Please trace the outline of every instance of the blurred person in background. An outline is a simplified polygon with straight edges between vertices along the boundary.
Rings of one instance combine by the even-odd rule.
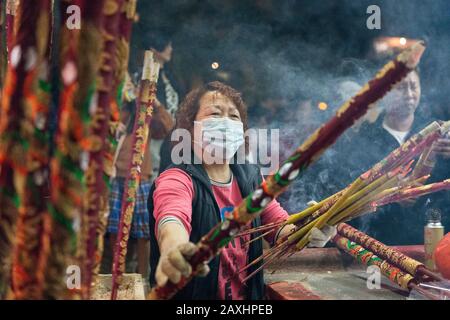
[[[279,198],[282,205],[292,211],[300,211],[305,208],[310,200],[321,200],[343,189],[361,175],[433,120],[419,117],[421,96],[421,84],[418,70],[412,72],[378,103],[374,112],[370,113],[351,130],[342,135],[337,141],[335,145],[328,149],[322,156],[299,180],[294,182],[290,190]],[[442,191],[419,199],[405,202],[401,204],[392,204],[379,208],[376,213],[355,219],[349,223],[386,244],[418,244],[423,243],[423,227],[426,223],[425,212],[429,207],[440,209],[443,213],[443,223],[446,229],[450,228],[450,191]],[[450,177],[450,138],[443,138],[434,144],[434,153],[437,160],[431,176],[427,183],[441,181]],[[337,86],[336,96],[330,100],[343,102],[355,94],[361,86],[353,81],[341,81]]]
[[[366,122],[361,125],[357,133],[352,133],[343,140],[336,144],[338,163],[343,164],[340,168],[336,166],[337,174],[342,181],[336,189],[342,189],[360,175],[401,145],[434,119],[421,119],[418,115],[422,95],[419,71],[415,70],[409,73],[406,78],[393,88],[381,102],[384,110],[374,123]],[[450,191],[443,191],[421,198],[417,201],[411,200],[400,204],[396,203],[379,208],[376,213],[355,219],[351,224],[379,240],[388,244],[418,244],[423,243],[423,227],[426,223],[425,214],[426,208],[424,204],[447,211],[443,216],[443,223],[447,230],[450,226],[450,215],[448,211]],[[447,137],[436,142],[433,146],[437,162],[431,177],[426,183],[441,181],[450,177],[450,139]],[[430,202],[426,199],[435,199]]]

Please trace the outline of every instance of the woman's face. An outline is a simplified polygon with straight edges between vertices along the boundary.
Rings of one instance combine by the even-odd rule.
[[[195,119],[193,143],[194,143],[194,152],[197,156],[201,156],[203,163],[210,164],[224,164],[235,155],[238,149],[242,145],[244,135],[243,130],[243,126],[240,113],[236,106],[230,99],[218,92],[214,91],[205,93],[199,102],[199,109]],[[203,127],[203,123],[208,120],[208,124]]]
[[[201,121],[210,118],[222,118],[227,117],[232,120],[237,121],[241,121],[241,116],[239,111],[235,105],[230,99],[218,92],[214,91],[205,93],[199,102],[199,109],[196,116],[195,121]]]

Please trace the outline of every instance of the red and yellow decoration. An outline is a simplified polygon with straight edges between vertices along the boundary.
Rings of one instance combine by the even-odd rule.
[[[136,19],[136,10],[137,0],[126,0],[121,8],[119,28],[119,36],[116,40],[115,60],[117,67],[114,74],[115,79],[113,92],[115,93],[111,98],[111,116],[107,142],[105,152],[104,166],[105,176],[105,181],[107,181],[107,186],[103,195],[104,200],[102,202],[105,206],[101,209],[97,232],[97,252],[93,271],[94,277],[98,274],[104,247],[103,240],[107,225],[107,220],[109,213],[109,201],[108,201],[110,186],[110,179],[114,171],[114,155],[116,154],[118,145],[118,134],[117,129],[120,122],[120,110],[124,100],[131,101],[125,91],[126,82],[131,80],[128,75],[128,70],[131,32],[133,23]]]
[[[389,263],[388,261],[382,259],[378,256],[373,253],[362,246],[352,241],[347,238],[338,235],[333,239],[336,246],[345,252],[353,257],[358,261],[363,264],[369,266],[374,265],[380,268],[381,273],[385,276],[391,281],[399,286],[404,289],[410,289],[410,284],[414,281],[414,277]]]
[[[24,2],[18,7],[18,11],[11,11],[16,7],[10,7],[10,13],[16,13],[20,20],[27,23],[20,23],[11,45],[10,57],[2,99],[2,105],[0,125],[0,165],[2,169],[0,176],[0,205],[2,225],[0,230],[2,234],[0,246],[2,268],[0,278],[0,290],[5,290],[5,280],[11,284],[9,297],[17,299],[39,299],[43,297],[45,266],[49,252],[50,219],[44,199],[48,196],[48,152],[49,148],[48,121],[50,91],[48,73],[49,63],[51,19],[51,0],[40,0],[33,3]],[[11,260],[6,260],[12,250]],[[7,279],[10,271],[11,279]]]
[[[439,275],[435,274],[429,270],[421,263],[407,256],[392,248],[387,246],[356,229],[346,224],[340,224],[338,227],[338,233],[332,240],[338,248],[355,258],[359,262],[367,266],[377,266],[382,274],[388,278],[391,282],[408,291],[414,290],[426,298],[433,300],[448,299],[449,295],[438,286],[427,286],[426,283],[444,281]]]
[[[67,20],[67,10],[72,4],[80,7],[82,15],[82,21],[81,30],[71,30],[63,25],[60,38],[60,88],[58,116],[59,121],[55,138],[56,148],[51,163],[51,203],[49,207],[54,220],[52,234],[52,252],[48,269],[48,297],[71,298],[79,295],[78,291],[67,290],[67,286],[60,280],[66,272],[67,266],[76,264],[77,246],[81,238],[81,232],[77,238],[76,226],[81,219],[86,197],[86,174],[89,152],[96,143],[95,138],[90,135],[91,111],[96,102],[95,95],[97,76],[99,66],[98,59],[101,53],[101,13],[104,1],[70,0],[61,2],[60,13],[62,22]]]

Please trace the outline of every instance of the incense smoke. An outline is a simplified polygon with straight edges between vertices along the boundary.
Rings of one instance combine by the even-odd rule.
[[[377,59],[372,52],[373,39],[380,36],[399,36],[414,39],[424,39],[427,43],[427,50],[420,66],[422,96],[416,120],[424,125],[436,119],[450,119],[449,83],[448,76],[450,72],[450,1],[437,0],[430,3],[417,0],[384,1],[306,1],[268,1],[210,1],[174,0],[169,2],[161,1],[140,2],[140,22],[136,25],[133,43],[131,65],[132,71],[139,70],[140,55],[143,49],[152,46],[153,34],[162,33],[173,41],[174,57],[170,67],[178,82],[178,90],[183,94],[203,81],[220,80],[228,83],[242,91],[249,108],[249,123],[255,128],[274,128],[280,130],[280,161],[284,160],[303,140],[332,115],[342,103],[375,74],[388,58]],[[340,165],[345,171],[345,163],[337,164],[334,159],[341,151],[338,145],[327,150],[318,164],[312,166],[308,172],[296,182],[280,200],[288,212],[297,212],[306,207],[306,203],[311,200],[320,200],[341,189],[351,182],[336,176],[335,168]],[[382,19],[381,30],[368,30],[366,26],[367,7],[374,4],[380,6]],[[361,153],[370,152],[370,140],[363,146],[355,146],[350,157],[357,159]],[[367,170],[382,158],[374,153],[372,163],[361,164]],[[318,102],[326,102],[327,110],[319,110]],[[361,172],[348,172],[348,176],[357,177]],[[362,231],[372,222],[368,216]],[[218,62],[219,68],[211,68],[212,62]]]

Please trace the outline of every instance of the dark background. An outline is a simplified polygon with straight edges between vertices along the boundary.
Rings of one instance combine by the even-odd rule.
[[[138,10],[140,18],[133,31],[131,68],[133,72],[140,70],[143,50],[164,38],[172,39],[174,50],[173,60],[169,66],[177,81],[179,90],[182,94],[201,83],[217,79],[227,82],[242,91],[251,111],[256,109],[260,102],[268,97],[282,97],[295,104],[296,99],[309,98],[326,99],[335,79],[349,73],[361,82],[370,78],[385,61],[375,58],[371,52],[373,39],[380,36],[397,36],[426,40],[428,48],[421,64],[421,71],[423,98],[433,116],[443,119],[449,119],[448,78],[450,71],[450,0],[421,1],[415,0],[356,1],[352,0],[331,1],[293,0],[201,0],[153,0],[138,2]],[[381,8],[381,30],[370,30],[366,28],[367,7],[374,4]],[[212,70],[211,65],[215,60],[221,64],[219,70]],[[328,112],[332,112],[337,106],[328,101],[332,107]],[[351,71],[346,70],[350,61]]]

